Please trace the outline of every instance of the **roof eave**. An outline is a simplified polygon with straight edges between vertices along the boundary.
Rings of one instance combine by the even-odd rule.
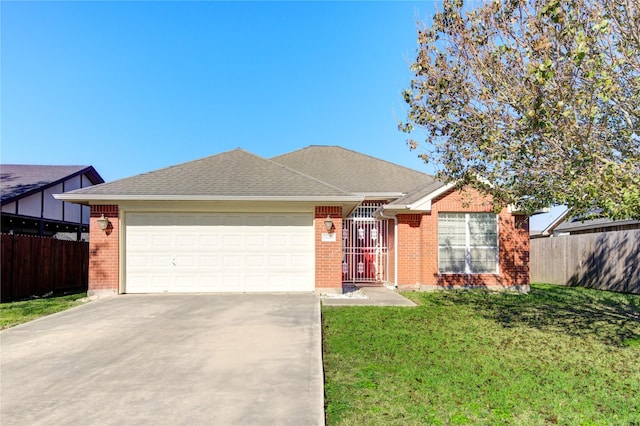
[[[400,192],[355,192],[354,194],[368,200],[378,200],[393,199],[397,199],[406,195],[406,193]]]
[[[155,195],[151,194],[145,195],[127,195],[119,194],[115,195],[91,194],[81,194],[65,193],[63,194],[53,194],[54,198],[64,201],[81,204],[96,204],[98,202],[139,201],[226,201],[283,202],[359,202],[363,201],[363,197],[354,195],[336,196],[232,196],[210,195]]]
[[[590,223],[570,224],[563,228],[557,228],[553,231],[566,232],[570,232],[602,228],[639,224],[640,221],[636,220],[628,219],[629,220],[612,221],[608,222]]]
[[[381,210],[384,212],[391,212],[392,214],[396,214],[401,212],[410,211],[409,205],[397,204],[389,204],[381,206]]]

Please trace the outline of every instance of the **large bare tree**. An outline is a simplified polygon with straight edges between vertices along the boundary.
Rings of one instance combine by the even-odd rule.
[[[572,208],[577,215],[597,209],[610,218],[640,218],[640,0],[513,0],[470,3],[469,7],[460,0],[445,0],[430,24],[419,28],[417,57],[411,68],[415,74],[410,86],[403,94],[409,108],[406,121],[399,124],[401,130],[411,134],[408,143],[426,162],[436,164],[440,179],[463,186],[470,185],[493,196],[497,206],[513,205],[528,213],[550,205],[563,204]],[[416,127],[426,134],[424,141],[415,140]]]

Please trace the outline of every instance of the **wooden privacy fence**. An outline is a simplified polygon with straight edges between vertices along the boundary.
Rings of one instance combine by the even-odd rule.
[[[58,240],[52,238],[21,235],[1,234],[1,302],[27,298],[34,296],[42,296],[49,293],[58,293],[68,291],[81,291],[87,289],[88,277],[89,248],[87,242],[82,242]]]
[[[530,261],[531,281],[535,282],[587,287],[605,290],[640,294],[640,230],[629,230],[533,239],[531,241]]]

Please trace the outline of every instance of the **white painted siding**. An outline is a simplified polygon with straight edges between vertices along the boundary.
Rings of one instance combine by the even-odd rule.
[[[26,216],[41,218],[41,201],[42,194],[39,192],[37,193],[21,199],[18,202],[18,214]]]
[[[54,198],[53,199],[53,194],[58,194],[63,192],[62,188],[62,184],[58,184],[44,191],[44,217],[48,219],[61,220],[63,219],[62,212],[63,214],[63,202]]]
[[[2,207],[1,211],[4,213],[8,213],[15,214],[16,212],[16,204],[17,203],[13,202],[2,206]]]
[[[81,207],[79,204],[75,204],[66,202],[64,204],[64,220],[70,222],[81,223],[82,218],[81,211]],[[81,188],[81,176],[76,176],[70,179],[64,181],[64,191],[67,192],[77,189]]]

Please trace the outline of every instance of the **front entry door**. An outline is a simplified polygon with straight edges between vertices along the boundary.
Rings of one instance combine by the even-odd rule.
[[[343,282],[359,283],[378,283],[387,281],[388,249],[387,241],[388,237],[388,222],[370,217],[351,217],[343,221],[343,262],[342,266]]]

